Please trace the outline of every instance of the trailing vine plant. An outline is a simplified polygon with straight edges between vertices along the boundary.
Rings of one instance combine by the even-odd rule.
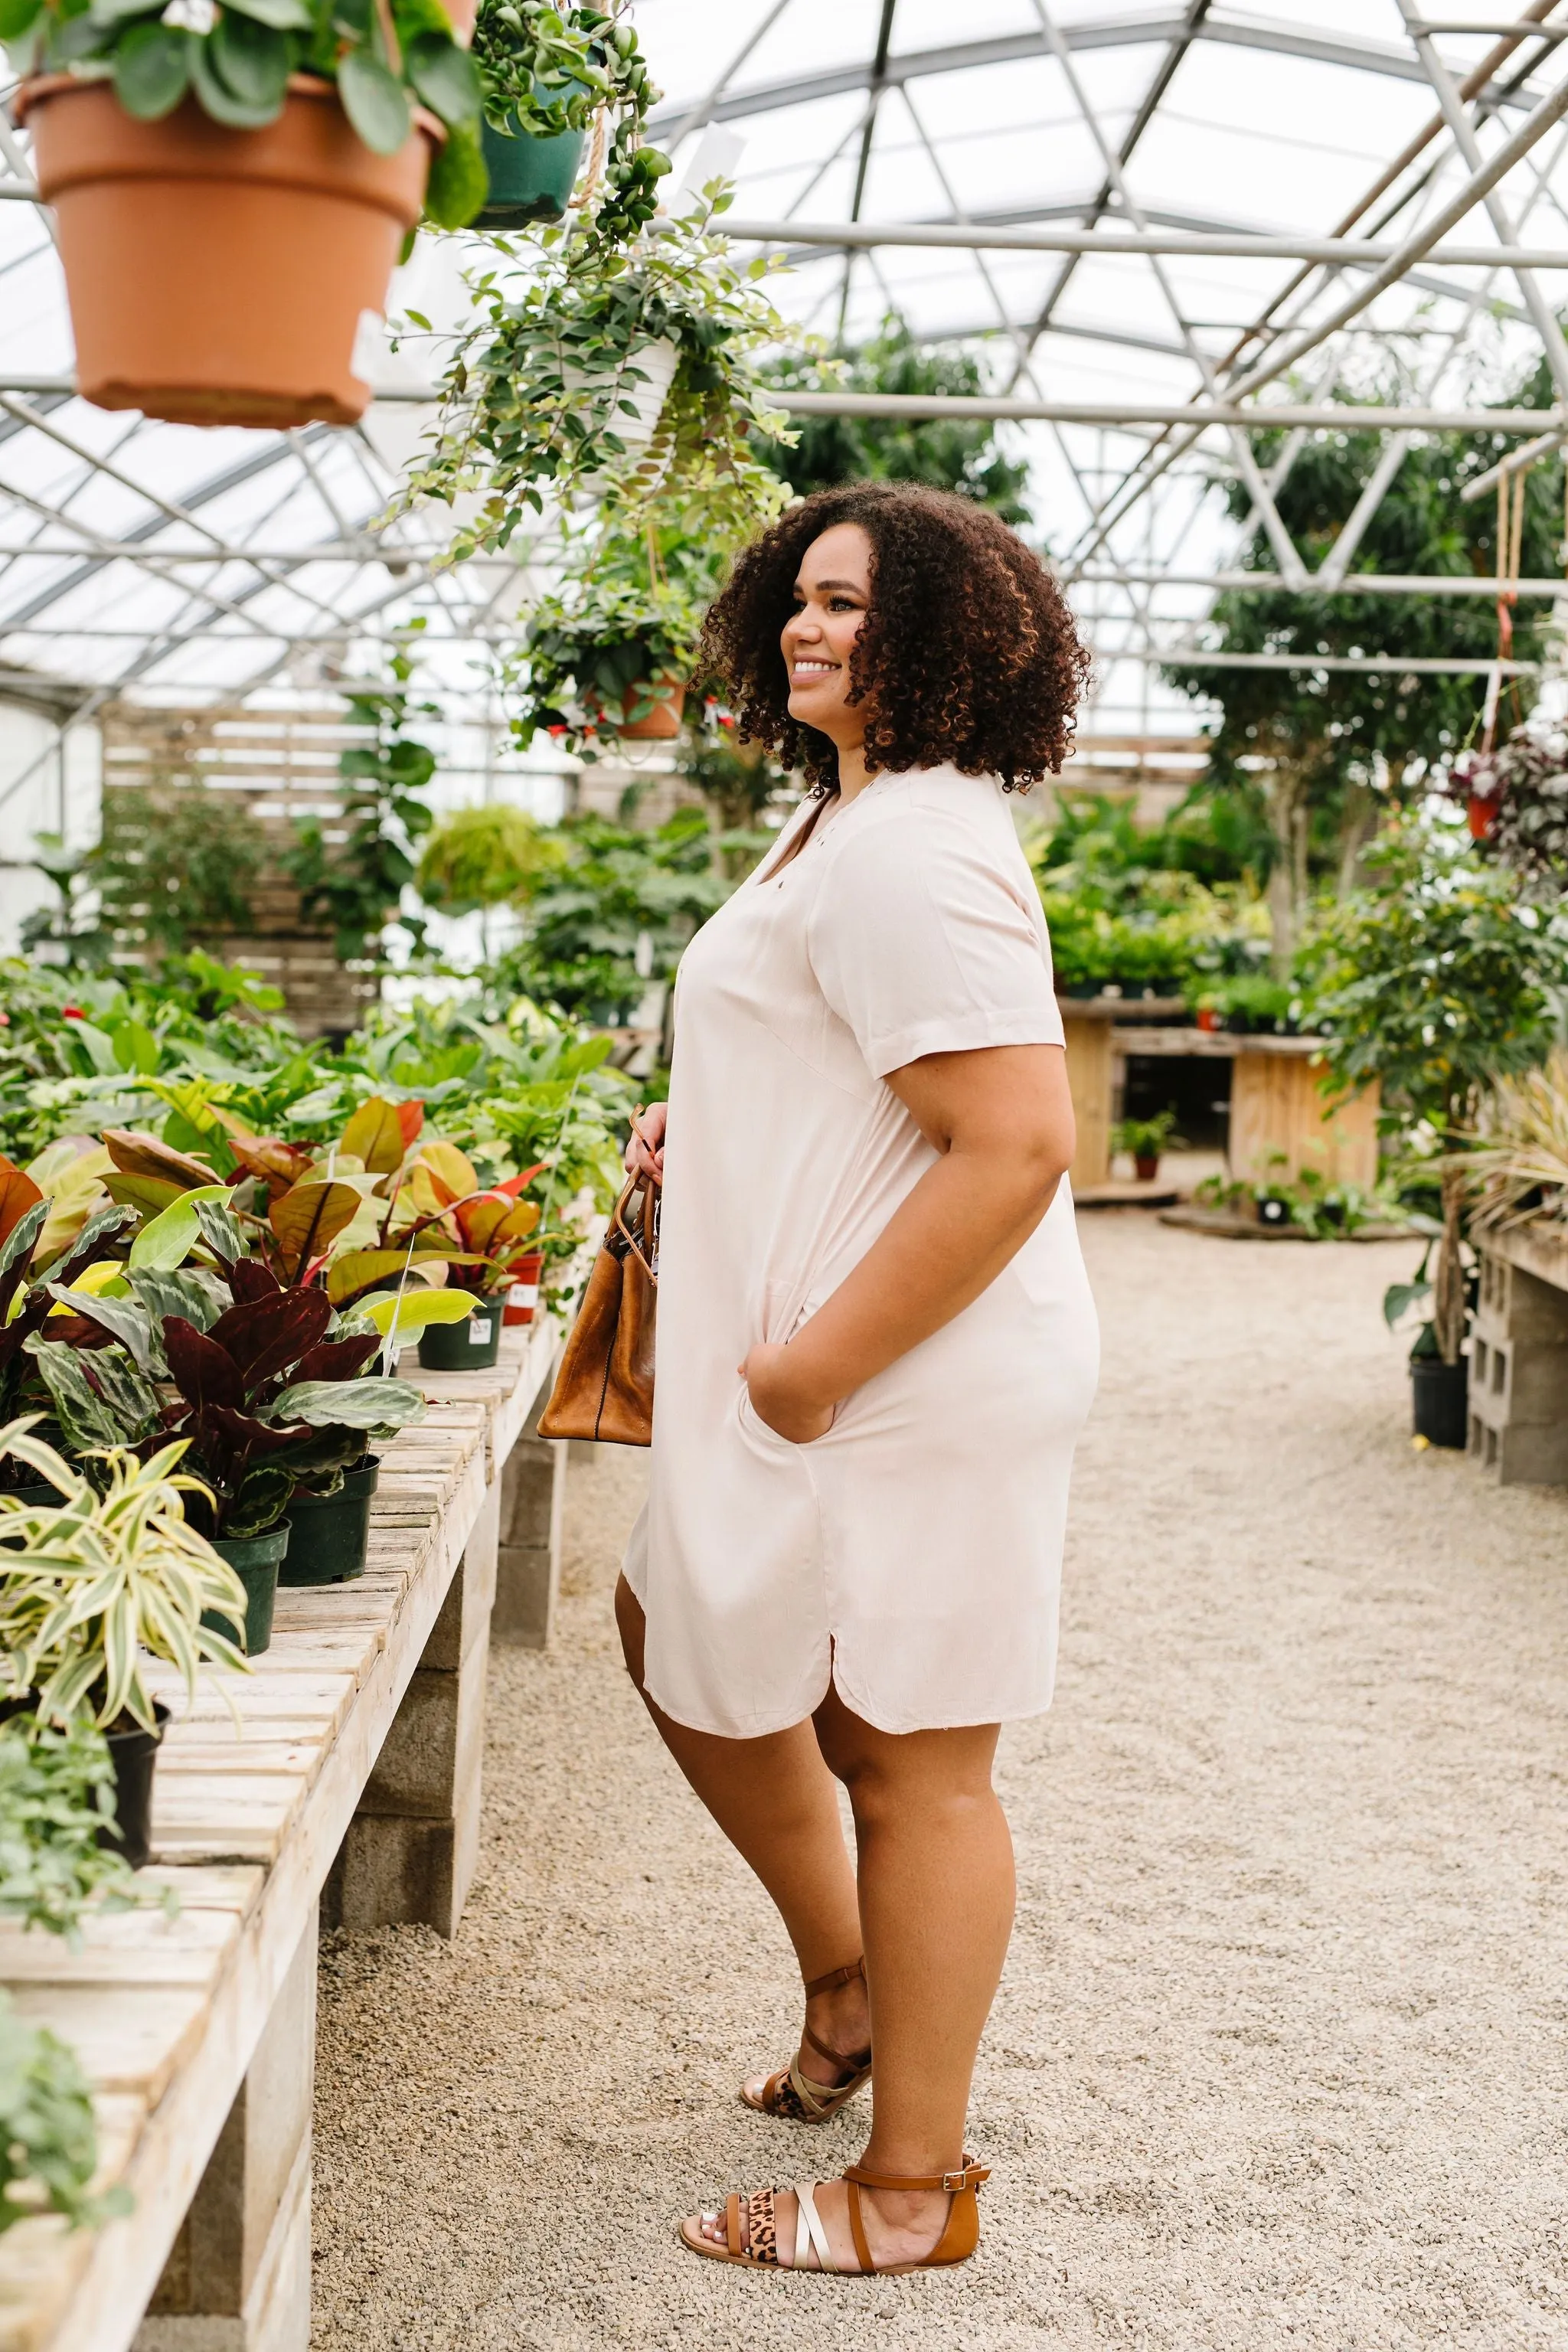
[[[307,820],[297,826],[297,845],[283,863],[300,892],[303,915],[325,914],[333,924],[335,953],[344,962],[374,955],[384,925],[397,911],[401,892],[416,873],[416,845],[430,829],[434,814],[422,795],[437,767],[435,751],[407,730],[413,714],[439,716],[439,706],[410,695],[415,665],[405,644],[398,644],[391,660],[391,684],[356,686],[348,691],[349,717],[373,734],[371,742],[352,745],[340,755],[339,772],[353,788],[346,839],[330,843],[320,820]]]
[[[731,199],[723,183],[715,180],[676,218],[656,217],[629,250],[607,242],[601,211],[583,234],[545,228],[534,267],[489,268],[474,281],[479,316],[455,352],[442,386],[443,407],[429,456],[413,469],[397,509],[474,493],[480,509],[453,533],[447,562],[506,547],[528,510],[592,499],[616,528],[636,530],[652,508],[668,519],[700,505],[700,536],[719,554],[779,511],[789,492],[750,446],[752,433],[787,438],[785,415],[768,406],[751,359],[784,331],[762,283],[773,266],[765,257],[737,264],[715,222]],[[673,369],[654,422],[637,416],[639,393],[651,413],[662,370]]]

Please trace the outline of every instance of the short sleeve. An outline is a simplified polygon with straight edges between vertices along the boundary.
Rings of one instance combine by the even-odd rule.
[[[826,872],[807,929],[807,953],[829,1008],[852,1030],[871,1073],[879,1077],[927,1055],[1016,1045],[1064,1043],[1064,1028],[1054,992],[1044,918],[1024,895],[1031,887],[1026,869],[1014,877],[984,833],[959,814],[905,805],[838,845]]]

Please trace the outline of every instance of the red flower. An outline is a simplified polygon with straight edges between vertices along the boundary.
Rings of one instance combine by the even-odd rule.
[[[68,1005],[63,1008],[63,1018],[79,1020],[85,1019],[85,1014],[81,1009],[73,1005]]]

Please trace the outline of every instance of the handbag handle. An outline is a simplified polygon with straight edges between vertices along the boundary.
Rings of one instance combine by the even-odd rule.
[[[642,1244],[645,1236],[651,1241],[656,1260],[658,1212],[657,1190],[651,1179],[635,1171],[628,1178],[612,1213],[612,1226],[627,1250],[635,1254],[651,1283],[657,1286],[658,1277],[656,1266]],[[628,1205],[637,1192],[643,1193],[642,1209],[635,1229],[626,1221]]]

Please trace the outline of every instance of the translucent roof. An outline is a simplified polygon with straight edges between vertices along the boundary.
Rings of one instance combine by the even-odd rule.
[[[688,177],[726,169],[737,183],[732,220],[791,257],[774,297],[791,320],[829,339],[858,339],[896,309],[921,337],[973,346],[994,391],[1042,408],[1100,410],[1084,422],[1050,415],[1003,426],[1033,464],[1037,525],[1067,574],[1100,652],[1101,716],[1144,728],[1172,720],[1148,663],[1188,636],[1237,547],[1213,486],[1216,467],[1248,465],[1247,439],[1221,424],[1173,435],[1159,408],[1212,400],[1298,352],[1256,397],[1308,404],[1374,387],[1431,414],[1460,414],[1507,389],[1540,352],[1539,321],[1568,303],[1568,127],[1539,121],[1527,152],[1419,258],[1359,310],[1374,265],[1181,248],[1182,238],[1311,240],[1348,234],[1391,253],[1431,221],[1568,77],[1557,38],[1524,36],[1467,100],[1465,79],[1524,16],[1555,21],[1552,0],[1484,0],[1425,29],[1413,0],[1314,0],[1311,7],[1152,0],[1140,9],[1081,0],[974,0],[960,13],[941,0],[640,0],[637,25],[665,99],[655,127]],[[462,699],[481,689],[475,644],[510,626],[527,583],[509,562],[430,575],[442,525],[426,514],[397,525],[395,546],[366,539],[428,412],[378,402],[363,431],[202,432],[99,413],[68,395],[69,324],[45,217],[32,203],[0,202],[0,680],[45,677],[88,696],[125,691],[190,700],[269,687],[310,688],[340,667],[364,667],[356,645],[423,611],[446,690]],[[1114,251],[847,247],[831,233],[931,226],[1048,238],[1088,230]],[[448,239],[415,258],[420,308],[432,277],[452,296],[458,257]],[[0,173],[26,177],[26,136],[5,133]],[[1523,275],[1487,255],[1510,243],[1548,258]],[[1352,309],[1326,341],[1310,331]],[[1127,250],[1130,236],[1177,250]]]

